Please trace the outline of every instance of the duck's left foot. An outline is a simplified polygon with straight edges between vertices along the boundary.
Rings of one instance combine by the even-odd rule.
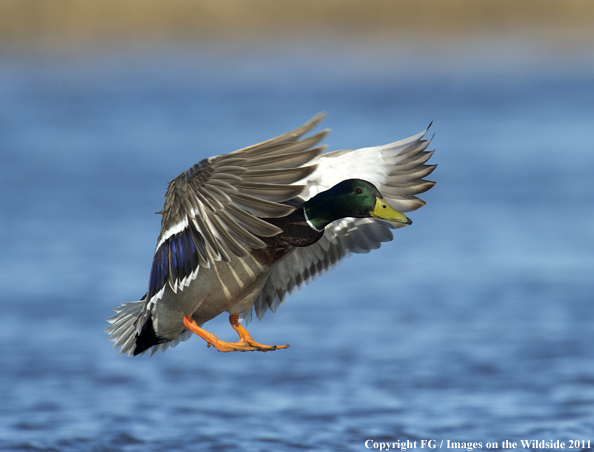
[[[274,346],[260,344],[252,339],[248,332],[239,322],[239,318],[238,314],[231,314],[229,318],[231,325],[237,332],[240,338],[239,342],[233,343],[222,341],[212,334],[198,326],[191,316],[185,316],[183,319],[184,326],[205,340],[209,346],[213,346],[219,351],[223,352],[242,351],[260,351],[264,352],[279,349],[288,348],[289,345]]]
[[[260,351],[264,352],[279,349],[289,348],[289,345],[264,345],[259,343],[252,339],[250,335],[247,331],[239,322],[239,314],[231,314],[229,317],[229,321],[231,325],[239,335],[240,339],[239,343],[244,343],[248,344],[253,347],[254,347],[253,351]]]

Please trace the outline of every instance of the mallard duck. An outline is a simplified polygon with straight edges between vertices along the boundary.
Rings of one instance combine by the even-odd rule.
[[[253,340],[242,324],[254,312],[260,320],[269,309],[274,313],[293,289],[307,284],[352,253],[366,253],[393,239],[392,229],[412,224],[411,220],[402,213],[421,208],[426,202],[414,196],[430,189],[436,182],[423,180],[437,165],[425,165],[433,152],[425,151],[430,141],[422,139],[427,130],[404,140],[381,146],[322,153],[327,146],[317,146],[330,130],[303,137],[322,121],[323,115],[319,114],[300,128],[267,141],[226,154],[202,160],[169,183],[162,213],[162,226],[152,264],[147,293],[140,301],[126,303],[115,309],[117,314],[107,320],[112,324],[106,329],[114,346],[130,356],[173,346],[195,333],[219,351],[269,351],[289,347],[261,344]],[[225,342],[203,329],[202,325],[225,311],[229,313],[229,322],[240,338],[236,343]]]

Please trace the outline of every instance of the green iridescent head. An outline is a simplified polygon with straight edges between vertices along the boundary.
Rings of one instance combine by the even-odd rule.
[[[303,204],[308,221],[316,229],[321,230],[332,221],[346,217],[365,218],[374,217],[405,224],[412,224],[411,220],[401,213],[393,209],[387,202],[375,186],[369,182],[359,179],[348,179],[317,195]]]

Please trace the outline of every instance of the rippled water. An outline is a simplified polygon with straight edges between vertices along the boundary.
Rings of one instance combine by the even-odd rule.
[[[594,439],[594,281],[594,203],[592,125],[594,121],[594,55],[553,59],[527,51],[489,50],[469,55],[422,55],[403,49],[344,54],[334,49],[318,49],[312,54],[299,46],[291,49],[235,50],[216,48],[140,53],[127,52],[65,57],[0,56],[0,273],[0,386],[0,449],[56,451],[165,451],[235,450],[250,451],[366,451],[365,442],[440,440],[483,442],[529,439],[566,441]],[[152,213],[161,209],[166,182],[202,158],[239,148],[290,130],[323,109],[329,113],[324,125],[334,130],[327,141],[332,149],[382,144],[416,134],[433,121],[437,186],[423,196],[428,206],[410,215],[415,223],[376,253],[353,257],[247,329],[262,343],[292,344],[290,349],[271,353],[216,353],[196,337],[152,358],[126,359],[112,350],[103,331],[111,308],[143,295],[161,218]],[[225,340],[235,338],[225,319],[215,319],[207,327]]]

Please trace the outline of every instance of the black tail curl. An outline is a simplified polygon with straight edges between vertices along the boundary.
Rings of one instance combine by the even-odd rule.
[[[166,342],[158,337],[155,332],[153,325],[152,318],[149,318],[144,324],[140,333],[137,337],[134,352],[133,351],[134,356],[139,355],[153,346]]]

